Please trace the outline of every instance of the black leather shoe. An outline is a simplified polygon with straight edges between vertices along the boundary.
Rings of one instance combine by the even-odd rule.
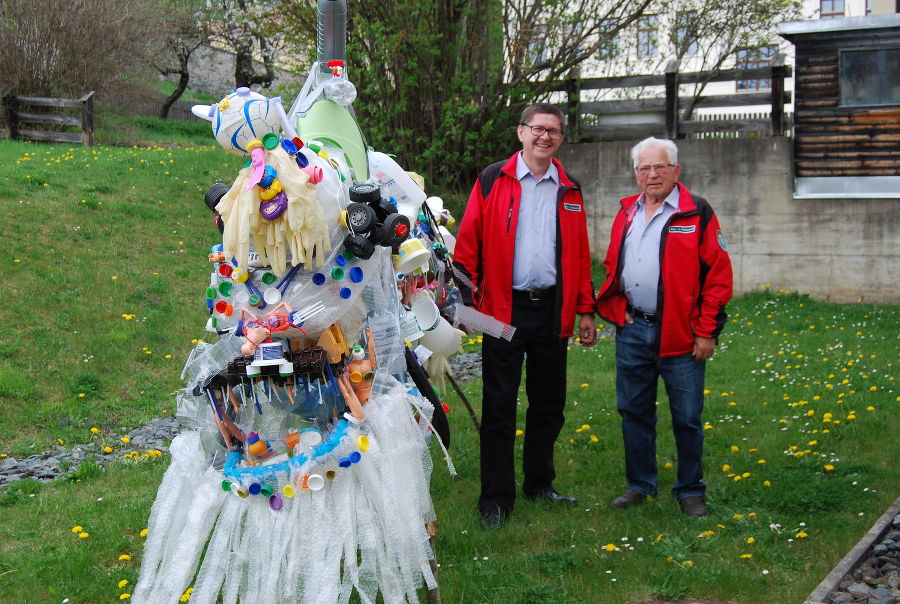
[[[492,530],[501,528],[504,526],[508,513],[503,511],[498,505],[492,510],[481,513],[481,525],[483,530]]]
[[[642,504],[646,500],[647,496],[633,489],[627,489],[624,494],[616,498],[611,503],[611,507],[619,509],[623,509]]]
[[[705,505],[704,498],[701,496],[688,496],[679,500],[679,504],[683,513],[691,517],[702,517],[707,515],[708,511]]]
[[[555,504],[562,503],[572,505],[577,505],[578,501],[574,498],[562,495],[556,491],[552,487],[534,494],[525,494],[524,497],[529,500],[543,500]]]

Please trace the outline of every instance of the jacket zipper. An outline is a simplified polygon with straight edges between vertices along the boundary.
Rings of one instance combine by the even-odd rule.
[[[511,221],[513,213],[514,198],[515,197],[511,196],[510,201],[507,224],[506,229],[506,233],[510,233]]]

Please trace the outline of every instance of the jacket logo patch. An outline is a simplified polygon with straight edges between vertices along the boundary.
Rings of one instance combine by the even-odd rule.
[[[691,225],[689,226],[670,226],[668,230],[671,233],[693,233],[696,229],[696,225]]]
[[[716,238],[718,243],[720,247],[723,251],[727,251],[728,247],[726,238],[724,234],[721,230],[717,230],[716,234]]]
[[[577,204],[568,203],[564,203],[564,209],[571,211],[578,212],[582,211],[581,210],[581,206]]]

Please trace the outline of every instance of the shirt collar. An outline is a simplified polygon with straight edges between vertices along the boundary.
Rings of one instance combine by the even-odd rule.
[[[665,198],[664,203],[670,205],[674,210],[678,210],[679,207],[680,193],[678,185],[676,184],[670,194]],[[642,193],[637,201],[637,206],[643,207],[645,199],[645,195]]]
[[[526,177],[530,175],[537,180],[523,159],[521,151],[517,154],[516,171],[516,177],[520,182]],[[541,180],[550,179],[557,185],[559,185],[559,174],[556,165],[551,161],[550,165]]]

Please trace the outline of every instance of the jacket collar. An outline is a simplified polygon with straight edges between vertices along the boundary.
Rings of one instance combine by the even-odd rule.
[[[675,183],[679,189],[678,213],[684,214],[696,211],[697,207],[690,193],[685,185],[679,181]],[[632,196],[626,197],[620,200],[623,209],[627,212],[636,204],[641,195],[640,193]]]
[[[566,175],[561,163],[554,156],[551,160],[557,170],[559,178],[559,183],[561,187],[576,187],[575,183]],[[518,180],[516,167],[517,165],[517,158],[520,152],[517,152],[511,156],[501,170],[502,173],[514,179]]]

